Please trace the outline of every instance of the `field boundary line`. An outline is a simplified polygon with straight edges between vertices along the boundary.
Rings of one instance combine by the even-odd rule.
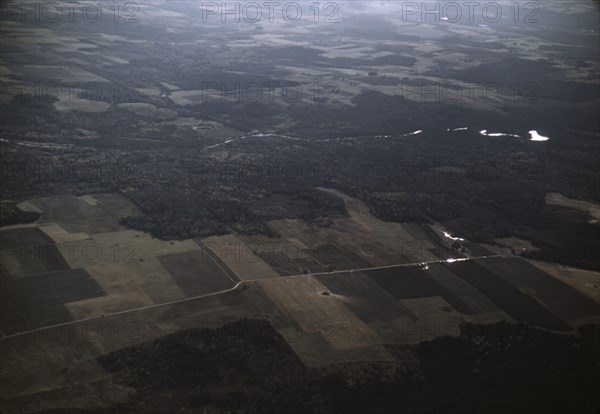
[[[247,283],[263,281],[274,278],[262,278],[260,279],[251,279],[237,282],[234,286],[228,289],[197,296],[179,299],[135,308],[112,312],[80,319],[42,327],[13,334],[0,336],[0,341],[7,339],[34,333],[45,330],[87,322],[113,316],[162,307],[206,298],[236,291],[240,287]],[[283,278],[296,277],[302,277],[337,274],[376,270],[403,267],[413,267],[419,265],[423,265],[438,263],[447,263],[448,259],[444,260],[436,260],[424,262],[407,263],[343,270],[336,270],[329,272],[319,272],[286,276],[279,276]],[[468,261],[495,257],[502,258],[513,258],[519,256],[509,255],[487,255],[475,257],[454,259],[457,261]]]

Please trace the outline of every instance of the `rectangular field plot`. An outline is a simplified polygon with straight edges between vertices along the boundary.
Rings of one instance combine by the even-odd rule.
[[[276,271],[276,272],[282,276],[296,275],[306,273],[313,273],[326,271],[324,270],[326,269],[311,257],[294,258],[294,259],[285,256],[281,254],[273,254],[264,252],[256,254]]]
[[[303,271],[289,259],[281,255],[273,255],[269,253],[264,252],[260,252],[256,254],[263,260],[274,270],[281,276],[287,276],[292,275],[299,274]]]
[[[157,257],[183,292],[189,297],[212,293],[225,290],[234,286],[239,280],[215,254],[207,249],[200,251],[170,254]]]
[[[570,286],[580,293],[591,299],[596,303],[600,303],[600,272],[596,271],[571,267],[550,263],[535,261],[530,263],[533,266],[541,270],[545,273]]]
[[[446,336],[459,336],[461,331],[460,328],[461,319],[460,315],[451,307],[449,303],[439,296],[400,300],[400,303],[419,319],[418,321],[405,325],[403,331],[404,343],[416,343],[431,340],[437,337]]]
[[[436,296],[440,296],[450,304],[456,310],[464,314],[472,314],[475,312],[469,307],[458,297],[428,274],[428,270],[409,267],[399,267],[395,268],[390,268],[364,271],[364,272],[396,299],[412,299]]]
[[[357,255],[350,251],[339,247],[333,244],[322,245],[316,248],[316,260],[326,268],[330,266],[337,270],[347,270],[371,267],[371,264]]]
[[[304,276],[271,278],[253,282],[260,289],[248,289],[245,293],[259,310],[265,313],[276,329],[287,329],[283,336],[307,366],[320,366],[338,362],[374,360],[383,361],[393,359],[381,344],[382,340],[375,331],[357,317],[337,295],[323,294],[329,290],[314,277]],[[293,332],[293,337],[288,336]]]
[[[532,297],[522,292],[517,288],[502,278],[491,272],[479,264],[473,261],[463,261],[465,262],[447,263],[443,264],[444,267],[463,279],[486,296],[518,322],[524,322],[534,326],[538,326],[553,330],[562,331],[568,331],[573,330],[568,324],[542,305]]]
[[[328,288],[329,292],[339,299],[343,301],[350,310],[364,322],[369,323],[375,321],[389,321],[397,319],[416,320],[416,316],[403,307],[390,295],[369,277],[360,272],[329,274],[318,275],[314,277]]]
[[[6,230],[0,232],[0,262],[6,274],[5,276],[15,278],[56,271],[68,269],[69,268],[62,255],[59,247],[47,236],[43,232],[36,228],[25,228],[27,229]]]
[[[204,249],[208,249],[215,253],[214,257],[219,259],[227,265],[227,267],[233,271],[239,280],[253,280],[257,279],[279,277],[280,275],[267,263],[257,255],[254,252],[249,246],[233,234],[228,234],[219,236],[213,236],[200,240],[195,241]]]
[[[0,284],[1,312],[0,319],[2,323],[4,333],[7,334],[69,321],[73,319],[64,304],[105,295],[104,291],[100,287],[84,269],[71,269],[9,280],[3,280]]]
[[[299,219],[274,220],[269,222],[269,226],[279,235],[297,246],[317,249],[324,245],[331,244],[348,251],[374,266],[394,264],[401,262],[412,262],[421,261],[420,257],[415,259],[412,254],[407,258],[407,243],[415,244],[414,239],[404,228],[400,223],[385,222],[371,215],[367,206],[361,201],[347,196],[335,190],[319,188],[344,200],[349,217],[342,217],[334,218],[331,225],[327,227],[321,227]],[[350,269],[350,266],[338,267],[340,269]],[[425,241],[426,247],[431,247]]]
[[[379,336],[383,342],[405,343],[407,339],[405,333],[418,321],[417,317],[385,291],[369,277],[360,272],[347,272],[349,273],[325,274],[314,277],[325,286],[333,296],[342,301],[353,313]]]
[[[428,273],[431,277],[450,291],[464,303],[476,314],[489,314],[496,313],[504,317],[504,319],[511,319],[508,315],[503,312],[500,308],[484,295],[472,286],[437,262],[429,265]]]
[[[278,237],[269,238],[261,235],[244,236],[238,235],[238,238],[259,257],[281,276],[299,275],[300,274],[320,272],[325,271],[324,267],[317,262],[318,257],[318,253],[317,249],[310,249],[305,246],[298,240],[289,240]]]
[[[119,219],[125,216],[139,214],[136,206],[123,196],[115,194],[94,194],[80,197],[65,195],[40,198],[31,201],[42,210],[41,218],[43,222],[59,223],[68,233],[85,233],[90,234],[124,230],[125,228],[119,224]]]
[[[600,315],[600,305],[571,287],[521,259],[513,258],[508,258],[500,260],[487,259],[477,260],[478,264],[510,283],[523,292],[531,295],[566,321],[574,321]]]
[[[53,224],[39,227],[39,230],[52,240],[57,243],[67,243],[71,242],[75,243],[81,241],[89,239],[89,235],[85,233],[70,233],[64,230],[61,226],[57,224]]]

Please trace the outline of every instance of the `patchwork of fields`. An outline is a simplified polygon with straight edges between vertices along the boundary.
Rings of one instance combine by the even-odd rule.
[[[468,3],[368,1],[336,2],[236,2],[240,17],[223,2],[166,1],[130,2],[36,2],[5,0],[0,4],[0,143],[1,161],[0,230],[0,414],[76,412],[303,413],[438,412],[569,412],[584,412],[600,379],[597,334],[600,323],[600,271],[599,256],[598,129],[598,1],[506,2],[470,7]],[[464,6],[454,22],[454,6]],[[262,16],[252,18],[257,5]]]
[[[32,401],[43,408],[50,402],[70,405],[75,401],[103,406],[127,400],[133,391],[114,384],[96,362],[96,356],[188,328],[213,327],[245,317],[269,320],[307,367],[324,367],[354,361],[395,363],[386,346],[414,344],[437,337],[460,335],[462,323],[520,322],[558,332],[570,332],[585,324],[599,322],[598,273],[586,272],[586,284],[574,284],[572,272],[554,265],[529,262],[517,257],[490,254],[485,248],[481,256],[465,253],[441,227],[385,223],[372,216],[363,204],[340,193],[349,214],[334,219],[332,226],[324,227],[300,220],[282,220],[270,222],[276,236],[230,234],[194,240],[165,241],[123,227],[118,220],[126,215],[141,214],[124,196],[117,194],[92,194],[82,197],[62,196],[27,200],[27,206],[40,210],[42,218],[32,225],[1,228],[2,243],[1,316],[2,382],[11,385],[2,389],[2,400],[17,402]],[[87,398],[67,386],[75,375],[85,375],[86,383],[80,386],[90,391]],[[100,394],[110,391],[112,397],[105,401]]]

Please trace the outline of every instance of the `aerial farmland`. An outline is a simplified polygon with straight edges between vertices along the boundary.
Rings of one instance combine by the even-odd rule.
[[[0,4],[0,413],[254,414],[597,413],[600,407],[596,386],[600,381],[600,173],[598,0],[466,3],[430,1],[270,2],[151,1],[118,3],[9,1]]]

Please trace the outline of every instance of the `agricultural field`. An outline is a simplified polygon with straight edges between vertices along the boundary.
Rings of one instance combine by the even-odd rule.
[[[376,284],[372,279],[362,272],[352,272],[350,273],[328,274],[320,274],[315,278],[326,287],[330,295],[344,303],[361,321],[374,331],[383,343],[411,343],[420,339],[419,332],[424,326],[417,317],[386,291]]]
[[[94,194],[77,197],[68,195],[54,196],[28,200],[41,211],[41,216],[37,223],[45,223],[60,224],[68,233],[84,233],[88,234],[112,232],[127,229],[119,224],[119,218],[140,214],[139,210],[125,197],[119,194]]]
[[[52,239],[46,235],[44,231],[38,228],[28,228],[22,229],[6,230],[2,232],[1,263],[5,275],[9,278],[17,278],[27,276],[68,269],[68,266],[57,247],[54,244]]]
[[[476,288],[507,313],[514,319],[519,322],[543,327],[551,330],[562,331],[569,331],[573,329],[564,321],[551,311],[546,308],[531,296],[523,292],[496,274],[488,270],[483,266],[473,261],[448,264],[443,265],[448,269]]]
[[[575,328],[598,319],[600,308],[596,302],[581,294],[574,289],[527,262],[519,259],[509,258],[501,260],[478,260],[474,261],[510,283],[521,291],[533,297],[551,311]]]
[[[248,280],[277,277],[279,276],[269,265],[253,252],[251,248],[233,234],[206,238],[201,241],[203,248],[212,251],[213,254],[209,254],[210,257],[215,256],[228,267],[231,269],[238,279],[243,281]]]
[[[482,322],[488,323],[504,321],[509,322],[515,322],[512,318],[485,295],[473,286],[465,281],[440,263],[434,263],[429,265],[427,272],[429,276],[451,293],[453,297],[458,298],[471,312],[463,317],[467,322],[474,323]]]
[[[598,272],[549,263],[534,261],[531,264],[545,272],[545,273],[554,277],[566,284],[572,287],[584,295],[590,298],[600,304],[600,272]]]
[[[67,303],[105,295],[106,294],[92,277],[84,269],[68,269],[7,280],[0,281],[1,291],[1,318],[3,334],[13,334],[18,332],[71,321],[74,319],[66,307]]]
[[[67,326],[59,326],[28,334],[3,339],[0,343],[3,359],[1,374],[3,386],[1,390],[2,409],[9,412],[26,407],[35,411],[65,406],[77,408],[93,407],[100,408],[126,400],[135,394],[133,390],[114,384],[96,361],[97,356],[185,329],[202,327],[211,328],[244,317],[257,316],[245,300],[241,300],[238,291],[227,294],[200,299],[193,302],[182,302],[158,308],[151,308],[76,322]],[[73,378],[84,379],[79,388],[88,391],[83,393],[71,386]]]
[[[581,200],[571,199],[559,193],[547,193],[545,200],[547,204],[552,205],[563,207],[568,209],[572,209],[588,213],[589,215],[589,223],[593,224],[599,222],[600,218],[600,206],[596,203]]]
[[[274,326],[284,330],[284,334],[289,335],[291,330],[295,335],[288,337],[291,347],[307,366],[324,366],[335,362],[354,361],[389,361],[393,360],[382,345],[379,337],[342,302],[335,295],[329,294],[327,288],[313,276],[303,276],[266,279],[255,282],[261,291],[255,300],[256,306],[274,319]]]
[[[4,355],[0,380],[12,385],[1,392],[7,412],[26,405],[34,410],[56,407],[112,407],[139,398],[138,390],[115,380],[98,362],[98,358],[192,328],[213,329],[248,317],[267,322],[304,367],[353,376],[348,364],[374,364],[384,371],[415,364],[413,354],[393,347],[417,346],[437,338],[462,337],[465,324],[525,323],[553,331],[568,332],[598,320],[597,302],[579,292],[585,285],[571,288],[558,273],[516,257],[471,258],[457,247],[443,226],[400,224],[388,229],[353,198],[344,198],[348,214],[333,219],[333,225],[324,227],[299,220],[271,221],[272,236],[233,234],[203,238],[165,241],[123,226],[118,219],[126,214],[142,214],[122,196],[114,194],[94,194],[69,198],[28,200],[39,211],[40,219],[26,227],[1,229],[5,241],[56,248],[59,264],[42,261],[33,264],[10,250],[3,255],[2,304],[2,337],[0,344]],[[372,253],[381,252],[379,267],[366,260],[365,244],[384,235],[379,243],[368,247]],[[68,386],[75,375],[87,378],[80,386],[86,395]],[[71,216],[57,210],[62,200],[71,210]],[[395,243],[400,240],[410,247],[403,252]],[[341,228],[351,229],[356,226],[356,234],[341,232]],[[36,369],[35,382],[26,374]],[[351,243],[361,235],[362,244]]]
[[[0,414],[79,412],[104,414],[243,413],[327,414],[404,413],[598,413],[600,298],[599,88],[598,1],[498,2],[505,14],[490,22],[494,7],[462,15],[457,22],[438,13],[407,13],[406,7],[450,6],[441,2],[350,1],[276,4],[274,20],[263,14],[259,21],[216,12],[226,3],[205,1],[79,2],[61,4],[62,20],[51,19],[58,4],[8,0],[0,3],[0,185]],[[296,7],[302,8],[298,21],[282,17]],[[91,9],[102,9],[97,21],[90,21]],[[247,11],[258,3],[229,5]]]
[[[472,314],[473,310],[469,308],[462,301],[434,279],[428,274],[428,270],[409,268],[380,269],[369,271],[365,271],[365,273],[397,300],[421,298],[436,296],[441,296],[454,308],[464,314]]]
[[[25,202],[39,210],[40,218],[29,228],[11,228],[2,230],[2,263],[3,286],[6,278],[6,295],[19,289],[15,283],[23,283],[22,289],[27,292],[40,291],[40,309],[32,307],[31,315],[24,315],[20,318],[29,323],[37,323],[39,327],[69,320],[99,316],[107,313],[139,308],[151,305],[231,289],[240,279],[216,256],[193,240],[163,241],[142,232],[133,231],[120,224],[120,218],[128,216],[140,216],[140,212],[127,198],[119,194],[104,193],[79,196],[62,196],[38,198]],[[64,276],[65,286],[64,296],[44,298],[44,284],[54,283],[53,289],[59,289]],[[7,304],[7,318],[15,317],[15,312],[20,312],[28,306],[12,309],[19,301],[10,300]],[[82,293],[81,297],[68,293],[77,291],[78,285]],[[46,316],[42,315],[44,307],[53,310]],[[14,278],[28,278],[24,282],[13,281]]]
[[[369,208],[364,202],[337,191],[321,188],[320,190],[334,195],[344,201],[347,217],[333,218],[331,226],[323,227],[300,220],[285,220],[273,221],[269,223],[270,228],[291,243],[300,247],[313,249],[315,258],[323,265],[341,270],[363,268],[393,264],[408,263],[460,257],[464,255],[452,248],[450,242],[440,237],[441,230],[434,230],[430,225],[418,225],[407,223],[392,223],[381,220],[372,215]],[[475,249],[473,253],[479,253],[483,249]]]
[[[240,280],[231,272],[226,270],[209,254],[204,251],[194,251],[186,253],[177,253],[158,257],[159,261],[167,270],[177,284],[188,297],[198,296],[209,293],[216,292],[230,288]]]
[[[269,237],[261,235],[238,235],[239,238],[259,257],[275,270],[279,275],[284,276],[321,272],[326,269],[320,261],[320,250],[308,248],[298,240],[292,238],[286,239],[279,236],[275,236]]]

